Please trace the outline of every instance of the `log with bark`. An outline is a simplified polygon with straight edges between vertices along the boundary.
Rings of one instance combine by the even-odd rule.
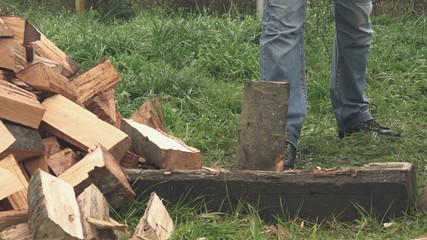
[[[31,234],[33,239],[83,239],[83,231],[80,216],[80,212],[73,187],[68,183],[62,180],[40,170],[38,170],[31,179],[28,189],[29,211],[28,209]]]
[[[244,95],[240,123],[238,133],[238,143],[236,157],[236,167],[240,169],[265,170],[272,170],[283,171],[285,153],[286,128],[289,91],[289,84],[282,82],[261,81],[257,82],[246,82],[244,89]]]
[[[91,153],[87,154],[84,158],[60,175],[59,178],[69,183],[74,187],[76,194],[80,194],[85,189],[92,184],[93,184],[99,188],[106,198],[109,204],[115,208],[120,206],[133,200],[136,195],[129,184],[127,176],[113,157],[106,148],[99,144]]]
[[[175,227],[172,219],[169,214],[167,210],[160,199],[155,192],[152,192],[149,200],[147,204],[147,207],[143,216],[140,220],[138,225],[135,230],[132,240],[143,240],[147,239],[156,240],[165,240],[169,239],[174,231]]]

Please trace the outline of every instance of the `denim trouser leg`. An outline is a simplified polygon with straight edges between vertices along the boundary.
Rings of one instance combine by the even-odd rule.
[[[265,0],[262,25],[262,33],[260,41],[260,80],[289,82],[290,86],[290,94],[288,110],[287,127],[287,141],[291,142],[296,147],[307,111],[306,92],[305,70],[304,61],[304,24],[306,0]]]
[[[370,21],[370,15],[372,8],[372,4],[371,0],[333,0],[333,12],[335,19],[336,30],[333,56],[332,61],[331,81],[330,90],[331,102],[336,118],[338,129],[352,128],[364,121],[372,119],[368,109],[368,100],[365,94],[365,88],[368,58],[371,41],[373,34]]]

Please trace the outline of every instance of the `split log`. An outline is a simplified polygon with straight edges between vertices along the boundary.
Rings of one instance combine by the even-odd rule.
[[[0,37],[9,37],[13,38],[14,37],[14,33],[12,31],[2,19],[0,17]]]
[[[11,210],[7,211],[0,211],[0,231],[2,231],[7,228],[14,225],[28,222],[29,218],[28,214],[28,210]]]
[[[114,88],[118,85],[120,78],[118,73],[110,61],[108,59],[101,62],[92,68],[75,77],[71,80],[74,85],[75,90],[78,97],[78,102],[82,104],[86,104],[86,102],[97,94]]]
[[[115,104],[114,89],[111,89],[104,92],[99,93],[92,98],[89,99],[85,104],[85,108],[90,111],[97,116],[102,120],[112,125],[116,123],[117,116],[116,115],[116,109]]]
[[[42,155],[42,156],[29,159],[27,159],[24,161],[22,163],[28,175],[30,179],[38,169],[39,169],[47,173],[49,173],[50,172],[48,164],[47,157],[44,155]]]
[[[13,172],[0,167],[0,199],[2,199],[9,196],[18,191],[22,190],[25,186],[20,182],[20,178]]]
[[[11,70],[15,72],[17,72],[27,67],[28,65],[27,61],[26,60],[26,55],[25,48],[21,45],[17,44],[12,38],[0,38],[0,67],[6,69]]]
[[[127,231],[127,225],[121,224],[116,221],[115,220],[110,218],[108,221],[96,219],[92,217],[88,217],[86,220],[92,225],[96,228],[100,230],[109,230],[125,232]]]
[[[42,104],[46,110],[40,128],[48,132],[85,151],[88,149],[94,149],[97,145],[99,143],[108,149],[117,161],[120,161],[129,149],[130,145],[130,138],[123,132],[111,125],[101,120],[93,114],[75,103],[60,95],[56,95],[45,100]]]
[[[58,152],[62,150],[62,147],[58,140],[58,138],[54,136],[52,136],[42,139],[42,142],[44,146],[45,150],[44,155],[48,157],[53,154]]]
[[[141,163],[141,164],[146,163],[146,159],[143,157],[136,154],[132,152],[128,151],[120,163],[121,166],[125,168],[133,168],[137,167],[137,165]]]
[[[16,140],[1,120],[0,121],[0,135],[2,139],[0,142],[0,155],[16,141]]]
[[[5,169],[11,172],[17,177],[18,181],[13,184],[18,188],[15,188],[16,192],[11,195],[7,197],[7,199],[12,207],[13,210],[23,210],[28,209],[27,194],[28,186],[28,182],[26,178],[23,174],[22,171],[13,155],[10,155],[0,161],[0,168],[1,168]]]
[[[135,230],[132,240],[143,240],[147,239],[156,240],[165,240],[169,239],[173,232],[175,227],[173,221],[169,215],[167,210],[160,199],[155,192],[152,192],[144,214]]]
[[[40,40],[41,36],[41,33],[27,20],[23,18],[15,16],[1,16],[0,18],[3,20],[12,31],[14,35],[14,41],[21,45],[25,45],[29,44],[34,41]]]
[[[199,150],[188,146],[181,140],[145,125],[129,120],[123,119],[121,129],[131,137],[132,141],[132,145],[131,147],[136,154],[143,156],[151,162],[161,168],[168,169],[200,169],[202,164],[201,159],[201,154]]]
[[[96,226],[88,221],[88,218],[93,218],[99,221],[103,221],[110,222],[109,207],[107,201],[99,189],[93,184],[92,184],[84,190],[77,198],[78,203],[80,210],[81,215],[81,219],[83,226],[83,234],[85,239],[114,239],[118,238],[113,234],[115,233],[110,229],[105,230],[107,231],[98,230]]]
[[[42,63],[36,63],[17,73],[16,76],[19,79],[28,84],[33,88],[37,90],[46,91],[52,93],[58,93],[71,100],[72,101],[76,101],[77,97],[72,85],[66,77],[61,74],[57,72],[52,68]]]
[[[161,131],[166,132],[165,131],[162,120],[161,121],[157,111],[149,100],[145,102],[131,115],[131,119],[136,122],[149,126],[155,129],[160,129]]]
[[[71,185],[62,180],[40,170],[38,170],[33,176],[29,184],[28,192],[30,224],[31,234],[33,239],[83,239],[83,235],[82,224],[80,218],[80,211],[75,196],[75,192]]]
[[[35,95],[29,92],[19,88],[12,86],[6,82],[0,80],[0,118],[4,119],[37,129],[39,126],[45,110],[38,101],[34,99]]]
[[[90,185],[93,184],[99,188],[106,198],[109,204],[116,208],[133,200],[136,195],[129,184],[127,177],[112,155],[108,152],[106,148],[99,144],[94,150],[73,166],[61,174],[59,178],[69,183],[74,187],[76,194],[79,194]]]
[[[74,77],[77,73],[80,68],[79,64],[78,64],[73,60],[69,57],[56,46],[52,42],[42,35],[41,40],[33,42],[33,47],[36,55],[46,58],[50,60],[63,66],[61,74],[62,74],[68,78]]]
[[[244,90],[243,103],[240,123],[238,133],[238,141],[236,161],[236,167],[240,169],[265,170],[284,170],[276,167],[276,162],[280,162],[283,167],[285,152],[286,127],[289,92],[289,84],[282,82],[258,81],[260,82],[246,82]]]
[[[14,72],[6,69],[0,69],[0,78],[1,82],[5,82],[10,81],[13,77],[14,79],[14,74],[15,74]]]
[[[18,124],[13,123],[4,121],[4,123],[8,130],[13,135],[16,140],[7,150],[0,154],[0,158],[3,158],[10,154],[13,154],[15,158],[19,161],[34,157],[41,156],[44,152],[44,147],[42,143],[42,140],[39,134],[38,130]]]
[[[50,168],[55,175],[58,176],[64,172],[75,164],[76,164],[79,159],[79,155],[71,149],[70,148],[66,148],[56,153],[49,156],[47,161]]]
[[[321,221],[331,219],[342,221],[349,221],[360,219],[362,214],[366,211],[371,213],[379,219],[387,219],[405,216],[406,212],[414,207],[416,192],[416,173],[412,164],[403,162],[389,163],[373,163],[357,168],[346,168],[331,170],[315,170],[275,172],[271,171],[239,170],[224,170],[220,171],[198,170],[174,170],[165,175],[165,170],[148,170],[126,169],[139,199],[146,199],[149,194],[146,190],[154,191],[169,203],[174,204],[179,202],[190,204],[192,200],[199,199],[205,203],[207,211],[218,211],[225,212],[232,211],[242,205],[248,204],[258,209],[260,218],[270,221],[278,218],[299,218],[312,221]],[[182,196],[192,196],[187,199],[182,199]]]
[[[32,240],[30,229],[28,223],[20,223],[22,224],[15,225],[8,228],[4,230],[0,233],[0,239],[5,240]]]
[[[18,95],[18,96],[27,98],[32,100],[38,102],[38,99],[36,95],[30,91],[26,90],[20,86],[20,83],[25,84],[27,87],[28,85],[17,79],[12,79],[10,82],[3,80],[0,81],[0,92],[2,92],[13,95]]]

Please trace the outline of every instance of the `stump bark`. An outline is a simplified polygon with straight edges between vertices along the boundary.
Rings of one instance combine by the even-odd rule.
[[[238,141],[236,163],[236,167],[240,169],[265,170],[281,170],[276,168],[276,161],[284,161],[287,116],[289,92],[289,84],[282,82],[261,81],[257,82],[248,82],[245,84],[240,124],[238,132]]]

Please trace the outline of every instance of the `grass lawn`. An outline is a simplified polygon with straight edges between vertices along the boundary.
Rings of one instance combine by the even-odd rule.
[[[258,41],[260,34],[260,21],[258,16],[243,16],[232,18],[204,14],[186,15],[178,13],[167,14],[160,10],[145,11],[128,20],[99,21],[103,17],[94,10],[81,15],[65,11],[46,11],[34,9],[25,9],[3,0],[0,4],[1,11],[26,17],[43,33],[60,48],[86,69],[106,58],[111,59],[121,76],[121,82],[116,91],[117,110],[126,118],[145,101],[157,94],[161,99],[167,132],[183,140],[188,144],[202,150],[204,166],[231,168],[234,163],[241,106],[243,82],[257,80],[259,71],[258,58]],[[367,89],[371,112],[380,123],[400,131],[403,137],[390,139],[363,134],[355,134],[340,141],[337,137],[334,118],[329,100],[330,57],[332,48],[334,25],[328,5],[309,5],[307,12],[306,37],[306,55],[308,94],[308,114],[300,141],[297,162],[298,169],[327,168],[341,166],[359,166],[372,162],[411,162],[416,168],[418,184],[420,188],[425,184],[427,173],[427,34],[427,15],[390,17],[386,15],[372,17],[375,34],[370,55]],[[203,208],[180,204],[168,206],[177,228],[173,239],[251,239],[412,239],[421,235],[427,235],[427,216],[415,210],[404,217],[387,224],[370,216],[365,216],[356,222],[344,223],[333,221],[315,224],[295,219],[287,220],[279,219],[274,223],[266,223],[260,220],[255,209],[245,205],[250,214],[237,211],[233,214],[207,213],[199,214]],[[131,205],[117,211],[117,218],[134,227],[144,210],[145,203],[135,202]]]

